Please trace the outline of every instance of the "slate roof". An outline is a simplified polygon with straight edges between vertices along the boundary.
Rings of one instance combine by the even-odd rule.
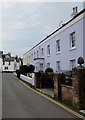
[[[37,44],[24,54],[24,55],[29,52],[37,46],[48,38],[55,33],[61,29],[65,26],[76,18],[80,15],[85,12],[85,8],[81,11],[70,20],[66,23],[64,24],[59,28],[46,37],[41,41]]]

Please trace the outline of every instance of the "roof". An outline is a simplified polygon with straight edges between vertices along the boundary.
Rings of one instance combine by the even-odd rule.
[[[24,55],[29,52],[37,46],[48,38],[55,33],[64,27],[69,23],[79,16],[80,15],[85,12],[85,8],[81,11],[70,20],[66,23],[64,24],[59,28],[50,34],[37,44],[24,54]]]
[[[15,59],[15,57],[12,57],[8,58],[3,58],[4,61],[14,61]]]

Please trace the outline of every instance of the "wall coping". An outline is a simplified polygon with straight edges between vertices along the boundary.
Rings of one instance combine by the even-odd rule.
[[[62,84],[61,86],[66,88],[73,89],[73,86],[64,85]]]

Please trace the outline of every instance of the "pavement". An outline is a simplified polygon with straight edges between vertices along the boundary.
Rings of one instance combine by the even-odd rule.
[[[43,93],[52,97],[54,97],[54,90],[50,88],[36,88],[36,90],[37,90],[42,93]]]
[[[50,88],[36,88],[37,91],[38,89],[38,91],[47,95],[53,98],[54,96],[54,90]],[[85,114],[85,110],[79,110],[79,112],[83,113],[84,114]]]
[[[0,73],[0,120],[2,117],[2,73]]]
[[[56,104],[51,100],[49,98],[43,97],[45,95],[38,94],[35,90],[31,90],[33,89],[28,87],[22,82],[19,82],[21,81],[13,76],[15,75],[8,73],[3,73],[2,80],[2,117],[5,118],[68,118],[68,120],[70,120],[71,117],[71,120],[74,120],[79,117],[78,116],[76,113],[76,115],[66,110],[60,106]],[[80,120],[79,118],[78,120]]]

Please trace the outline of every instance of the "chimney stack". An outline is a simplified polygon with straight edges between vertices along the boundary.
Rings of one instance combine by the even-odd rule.
[[[76,6],[77,7],[73,7],[73,11],[71,15],[72,18],[77,15],[78,11],[78,7]]]

